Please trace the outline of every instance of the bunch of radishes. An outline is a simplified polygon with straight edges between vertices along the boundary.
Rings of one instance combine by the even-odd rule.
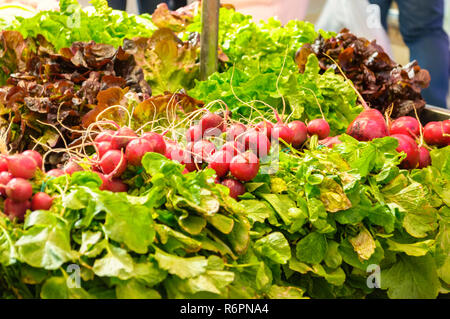
[[[33,150],[27,150],[20,154],[10,155],[6,156],[4,155],[0,157],[0,194],[5,197],[4,204],[4,213],[12,219],[24,220],[23,219],[27,209],[38,210],[47,210],[51,207],[53,200],[49,195],[43,192],[38,192],[33,195],[33,187],[30,181],[34,176],[37,170],[42,167],[42,156],[37,152]]]
[[[184,149],[175,142],[171,141],[167,143],[166,157],[176,160],[186,165],[186,171],[191,171],[206,167],[214,169],[217,175],[216,183],[221,183],[230,189],[230,196],[236,198],[245,192],[245,188],[242,182],[247,182],[255,178],[260,168],[260,160],[268,155],[274,141],[290,145],[296,148],[301,147],[307,139],[308,135],[319,135],[319,139],[329,136],[330,128],[327,122],[322,119],[313,120],[306,126],[302,121],[293,121],[287,124],[282,121],[275,111],[275,115],[278,120],[275,124],[267,120],[261,121],[253,125],[247,125],[237,122],[228,124],[226,118],[214,113],[208,112],[203,115],[198,124],[192,125],[186,132],[187,147]],[[225,136],[225,142],[218,146],[213,143],[214,138]]]
[[[368,109],[361,112],[359,116],[348,126],[347,133],[359,141],[370,141],[374,139],[389,136],[396,138],[399,143],[396,151],[406,153],[407,157],[402,162],[400,166],[405,169],[424,168],[431,164],[431,160],[429,151],[422,141],[429,145],[444,146],[450,145],[450,120],[439,122],[430,122],[424,128],[416,118],[409,116],[404,116],[395,120],[388,126],[384,117],[377,109]]]

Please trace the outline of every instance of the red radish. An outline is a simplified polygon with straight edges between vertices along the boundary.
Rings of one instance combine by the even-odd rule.
[[[178,162],[184,165],[189,172],[196,170],[196,166],[192,157],[190,153],[180,147],[179,145],[172,141],[168,141],[165,155],[167,158]]]
[[[202,133],[205,133],[208,129],[212,129],[215,128],[220,130],[223,131],[224,127],[224,120],[220,115],[213,113],[209,112],[203,116],[200,121],[199,124]]]
[[[152,152],[158,153],[161,154],[165,154],[166,148],[166,144],[163,137],[159,134],[152,132],[146,132],[148,133],[144,133],[141,137],[149,142],[152,148]]]
[[[430,122],[425,125],[423,133],[424,138],[425,142],[429,145],[446,146],[450,144],[450,136],[446,136],[443,134],[450,134],[450,121],[447,120],[443,122]]]
[[[244,145],[237,141],[231,141],[227,142],[222,146],[221,151],[228,152],[229,152],[234,156],[245,151]]]
[[[339,140],[340,135],[337,136],[332,137],[328,137],[324,139],[319,141],[319,144],[322,145],[326,146],[333,149],[334,145],[340,144],[343,142]]]
[[[12,220],[16,218],[20,221],[23,221],[26,212],[30,207],[30,201],[16,202],[9,198],[7,198],[4,202],[4,211],[7,216]]]
[[[307,127],[304,122],[298,121],[295,121],[288,123],[288,127],[293,131],[294,135],[291,143],[293,147],[297,148],[303,145],[304,143],[307,139]]]
[[[0,172],[7,171],[8,171],[8,163],[6,157],[7,156],[0,155]]]
[[[110,176],[115,177],[120,176],[126,169],[127,165],[127,161],[124,154],[118,150],[111,150],[106,152],[99,162],[99,166],[104,174],[108,175],[113,174]]]
[[[230,152],[225,151],[221,150],[214,154],[212,156],[209,160],[209,164],[208,167],[213,169],[216,173],[217,177],[220,178],[224,177],[229,171],[230,166],[230,162],[233,157],[232,153]]]
[[[64,171],[65,174],[73,175],[72,174],[78,171],[83,171],[83,168],[78,164],[74,161],[73,160],[69,160],[64,167],[63,171]]]
[[[104,191],[105,190],[107,190],[115,193],[122,192],[127,192],[128,190],[128,185],[123,182],[122,180],[115,178],[111,180],[105,185]]]
[[[95,144],[97,155],[98,153],[99,158],[102,158],[105,153],[110,150],[117,149],[115,148],[114,148],[112,143],[110,142],[104,141],[106,142],[100,142]]]
[[[137,135],[131,128],[127,127],[121,127],[121,128],[117,130],[112,138],[111,142],[114,149],[118,149],[125,148],[129,142],[137,137]]]
[[[49,210],[51,207],[53,202],[53,198],[47,194],[43,192],[37,192],[33,197],[31,201],[31,208],[33,211],[38,210]]]
[[[33,191],[31,183],[25,179],[21,178],[14,178],[10,180],[10,181],[6,186],[5,190],[8,197],[15,201],[20,202],[26,201],[27,200],[31,198]]]
[[[63,170],[59,169],[53,169],[49,171],[46,174],[49,176],[54,177],[58,177],[66,174],[65,173]]]
[[[141,161],[144,155],[149,152],[152,152],[153,150],[152,144],[147,140],[143,138],[138,138],[129,142],[127,146],[126,147],[126,153],[125,151],[127,162],[131,165],[135,166],[139,166],[141,165]]]
[[[258,157],[254,153],[250,152],[246,152],[233,157],[230,163],[230,173],[237,179],[241,181],[249,181],[256,177],[258,173],[260,165]]]
[[[32,150],[27,150],[22,153],[22,155],[30,157],[34,159],[37,165],[37,167],[41,169],[42,168],[43,160],[43,159],[40,153],[36,151]]]
[[[187,142],[195,142],[202,139],[203,135],[203,133],[201,127],[198,125],[192,125],[186,132],[186,138]]]
[[[418,168],[422,169],[430,165],[431,165],[431,159],[429,151],[423,146],[422,145],[419,149],[419,164]]]
[[[245,133],[247,129],[245,125],[241,123],[235,123],[231,125],[226,129],[226,135],[227,141],[234,141]]]
[[[330,127],[327,121],[323,119],[315,119],[311,121],[310,121],[307,126],[307,131],[310,136],[317,135],[319,139],[319,140],[324,139],[329,136],[330,132]]]
[[[190,171],[186,168],[185,167],[182,173],[184,176],[184,174],[188,174],[189,172]]]
[[[111,142],[113,138],[113,137],[116,133],[115,131],[111,130],[107,130],[100,133],[95,137],[94,141],[95,143],[106,142]]]
[[[106,177],[103,173],[95,171],[95,173],[99,176],[102,181],[102,183],[99,188],[101,190],[107,190],[109,187],[110,180]]]
[[[368,118],[376,120],[378,120],[385,123],[385,119],[383,115],[379,110],[375,109],[365,109],[365,110],[361,112],[358,116],[358,118]]]
[[[206,140],[200,140],[202,141],[198,141],[193,144],[192,149],[195,164],[196,163],[200,163],[207,162],[207,161],[216,151],[215,145],[211,142]]]
[[[403,168],[408,169],[412,169],[416,168],[419,162],[419,158],[420,156],[418,147],[414,139],[408,135],[400,134],[395,134],[390,136],[398,139],[399,145],[396,150],[399,152],[403,152],[407,154],[407,156],[400,165]]]
[[[286,144],[291,144],[294,138],[294,131],[285,124],[281,123],[276,123],[273,127],[271,131],[272,137],[278,137],[278,138],[283,140]]]
[[[419,122],[416,118],[409,116],[398,117],[391,125],[390,128],[390,134],[403,134],[408,135],[415,139],[419,137],[420,135],[421,126]]]
[[[346,133],[359,141],[370,141],[376,138],[381,138],[389,135],[388,129],[382,114],[378,110],[374,109],[368,109],[361,112],[349,126]]]
[[[23,178],[25,179],[29,179],[33,177],[37,168],[37,164],[34,158],[20,154],[15,155],[7,157],[8,165],[8,171],[15,177]]]
[[[4,172],[0,172],[0,185],[4,185],[2,186],[0,186],[0,193],[2,196],[6,196],[6,192],[5,187],[13,177],[12,174],[6,171],[2,171]]]
[[[230,190],[230,197],[235,198],[233,199],[238,199],[238,196],[243,195],[246,191],[245,186],[240,182],[234,179],[230,178],[229,179],[225,179],[221,184],[229,188]]]
[[[274,124],[268,121],[261,121],[263,122],[259,122],[255,127],[255,130],[259,132],[265,133],[269,139],[271,138],[272,134],[272,129],[274,128]]]
[[[250,150],[252,151],[260,157],[264,157],[268,155],[270,151],[271,143],[270,141],[264,133],[260,133],[256,131],[251,131],[243,135],[243,139],[245,147],[246,150]]]

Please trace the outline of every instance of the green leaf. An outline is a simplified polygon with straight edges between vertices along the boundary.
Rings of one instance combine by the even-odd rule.
[[[305,262],[311,264],[319,264],[325,257],[327,250],[327,241],[325,235],[321,234],[317,232],[312,232],[303,238],[297,243],[296,250],[296,256],[299,261]]]
[[[195,277],[205,272],[208,263],[207,259],[202,256],[193,257],[189,258],[184,258],[169,254],[164,252],[158,249],[155,253],[155,258],[162,269],[167,270],[170,274],[178,276],[182,279]]]
[[[279,264],[286,264],[291,257],[290,247],[288,242],[281,232],[274,232],[256,241],[254,245],[254,249],[262,256],[266,257]]]
[[[107,213],[106,217],[105,228],[108,237],[118,242],[126,244],[129,249],[141,254],[145,254],[148,250],[148,246],[152,243],[155,235],[155,231],[153,227],[153,222],[151,214],[151,210],[144,206],[129,205],[124,194],[112,194],[104,198],[103,204]]]
[[[24,234],[19,238],[15,244],[20,260],[34,267],[47,269],[51,270],[59,268],[62,264],[74,258],[70,243],[70,234],[68,224],[48,211],[35,211],[29,215],[25,224],[33,226],[24,232]]]
[[[387,240],[386,238],[386,242],[388,245],[390,250],[398,252],[403,252],[410,256],[422,256],[426,255],[434,244],[436,240],[427,240],[409,244],[399,243],[392,240],[388,238]]]
[[[149,288],[135,280],[136,279],[131,279],[116,286],[116,295],[118,299],[161,299],[161,296],[157,290]]]
[[[207,221],[217,229],[223,233],[225,234],[229,234],[232,230],[234,226],[234,220],[221,214],[215,214],[215,215],[207,217]]]
[[[272,285],[270,289],[267,294],[270,299],[306,299],[308,298],[303,296],[304,292],[303,290],[297,287]]]
[[[414,257],[401,254],[397,256],[397,261],[393,266],[388,269],[381,271],[381,289],[387,289],[389,298],[396,299],[431,299],[437,297],[440,285],[436,270],[436,267],[433,258],[429,254],[419,257]]]
[[[93,270],[96,275],[102,277],[116,277],[122,280],[126,280],[132,278],[134,275],[134,264],[133,260],[126,250],[112,245],[109,245],[107,249],[107,254],[100,259],[96,259],[93,266]]]
[[[326,254],[324,258],[324,261],[327,266],[331,268],[335,268],[339,267],[342,263],[342,257],[338,250],[339,246],[337,242],[330,240],[327,243],[328,245]]]
[[[50,277],[43,285],[39,296],[43,299],[90,299],[92,298],[89,293],[87,293],[83,288],[70,287],[66,278],[62,277]]]

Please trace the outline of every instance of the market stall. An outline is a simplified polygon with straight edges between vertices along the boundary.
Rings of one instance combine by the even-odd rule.
[[[444,109],[427,106],[420,93],[430,82],[430,74],[415,62],[402,66],[393,61],[380,46],[346,30],[336,33],[316,30],[311,23],[293,20],[284,25],[272,18],[260,24],[229,6],[202,8],[208,24],[202,24],[202,9],[199,2],[172,12],[162,3],[153,14],[134,15],[110,9],[105,0],[92,0],[93,8],[83,10],[75,0],[60,0],[60,11],[40,11],[33,15],[0,22],[0,152],[0,298],[243,298],[408,298],[431,299],[447,295],[450,288],[450,114]]]

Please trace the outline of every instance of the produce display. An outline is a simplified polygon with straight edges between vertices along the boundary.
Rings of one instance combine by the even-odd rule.
[[[316,30],[312,24],[294,20],[283,26],[275,18],[257,23],[225,4],[220,10],[219,37],[219,70],[204,81],[198,80],[201,22],[198,3],[172,12],[162,3],[152,15],[135,16],[110,9],[106,0],[92,0],[93,8],[83,10],[75,0],[60,0],[60,11],[42,11],[31,17],[0,23],[0,80],[0,298],[144,298],[260,298],[283,299],[332,298],[447,298],[450,290],[450,120],[420,123],[420,114],[425,104],[419,92],[429,84],[429,74],[414,62],[403,68],[390,59],[381,48],[344,30],[339,34]]]

